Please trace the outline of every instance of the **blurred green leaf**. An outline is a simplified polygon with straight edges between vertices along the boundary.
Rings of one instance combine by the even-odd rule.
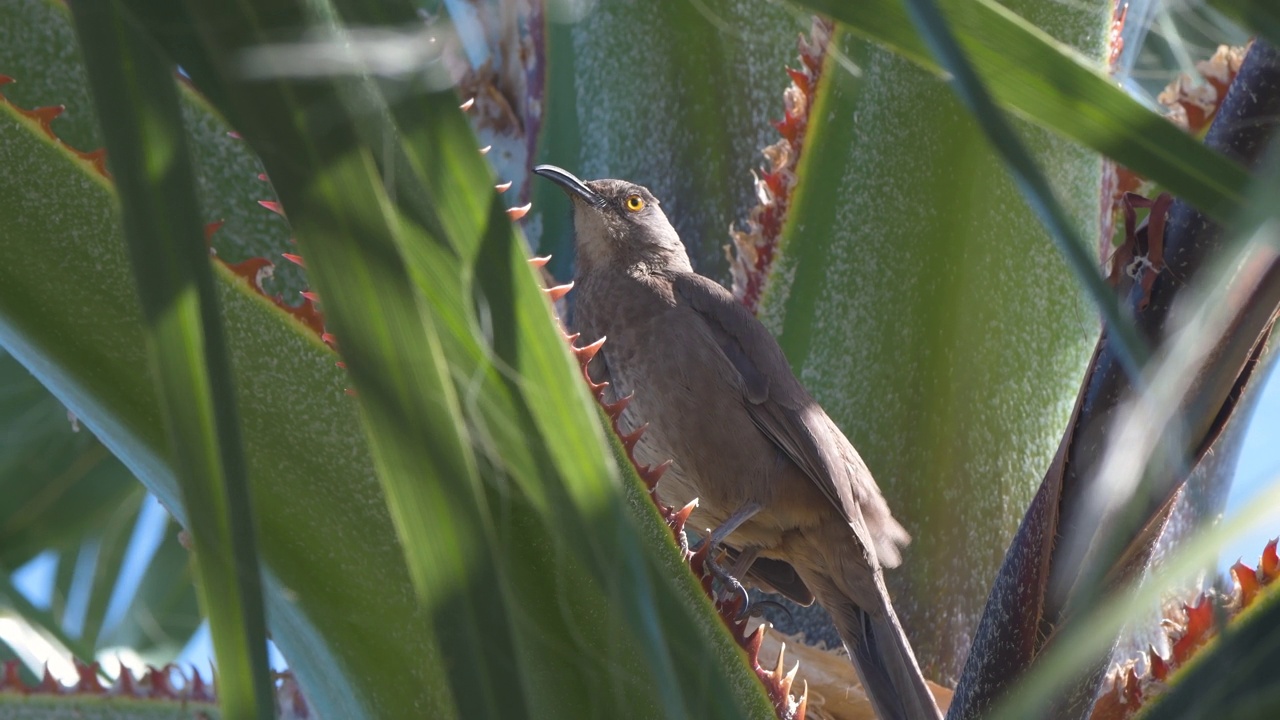
[[[51,614],[60,627],[67,621],[66,614],[67,606],[81,555],[89,552],[88,545],[94,541],[91,534],[80,544],[57,554],[50,606]]]
[[[991,145],[997,151],[1025,200],[1045,227],[1076,279],[1101,314],[1115,353],[1132,377],[1136,379],[1151,354],[1129,316],[1123,313],[1116,293],[1106,282],[1095,258],[1091,256],[1092,245],[1077,233],[1044,174],[1002,113],[996,108],[984,83],[978,77],[933,0],[906,0],[909,16],[937,61],[950,76],[952,86]]]
[[[1227,221],[1242,209],[1248,175],[1240,165],[1213,151],[1125,94],[1106,77],[1098,64],[1087,61],[994,0],[945,0],[941,5],[953,32],[997,101],[1026,118],[1109,157],[1176,194],[1215,218]],[[848,24],[850,28],[936,73],[939,68],[915,31],[900,0],[867,0],[850,4],[833,0],[801,0],[803,4]],[[1100,24],[1094,37],[1105,38]]]
[[[87,644],[95,644],[102,629],[106,614],[120,575],[138,517],[142,502],[146,495],[144,488],[135,482],[133,490],[127,498],[116,507],[106,523],[99,540],[92,576],[87,606],[80,636]]]
[[[1245,27],[1255,30],[1273,44],[1280,44],[1280,10],[1274,3],[1263,0],[1210,0],[1210,6],[1241,22]]]
[[[130,472],[88,431],[76,431],[65,407],[13,358],[0,351],[0,444],[6,451],[0,455],[0,505],[0,566],[16,569],[47,548],[73,550],[88,531],[99,529],[119,505],[138,487]]]
[[[55,641],[81,661],[92,662],[93,657],[92,646],[69,636],[62,628],[60,623],[51,612],[36,607],[12,582],[7,572],[0,573],[0,608],[8,608],[22,618],[24,622]]]
[[[266,626],[256,536],[230,367],[196,193],[173,66],[130,21],[116,0],[72,0],[71,7],[107,149],[109,169],[120,196],[122,219],[143,314],[150,370],[154,373],[175,472],[187,509],[197,574],[219,667],[219,704],[231,717],[269,719],[275,715],[274,696],[266,654]]]
[[[142,577],[125,614],[115,626],[107,629],[99,643],[100,647],[126,647],[134,649],[148,662],[159,665],[173,661],[190,640],[203,620],[196,594],[190,554],[178,540],[179,526],[169,521],[163,534],[163,538]]]

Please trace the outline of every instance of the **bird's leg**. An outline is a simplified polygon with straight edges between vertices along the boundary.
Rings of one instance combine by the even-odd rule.
[[[728,571],[731,576],[736,578],[745,576],[759,554],[759,547],[745,547],[739,553],[733,564]]]
[[[736,561],[730,570],[724,570],[715,559],[720,547],[729,536],[761,510],[763,506],[753,502],[742,507],[734,513],[717,527],[709,532],[704,539],[703,545],[707,550],[705,564],[712,574],[723,582],[735,593],[740,593],[743,598],[742,613],[751,607],[746,589],[737,578],[748,570],[758,555],[759,548],[753,547],[742,548]]]

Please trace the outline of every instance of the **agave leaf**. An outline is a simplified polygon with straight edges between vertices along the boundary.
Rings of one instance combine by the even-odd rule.
[[[1169,678],[1167,689],[1151,698],[1137,717],[1147,720],[1176,720],[1214,716],[1231,718],[1270,717],[1280,711],[1280,689],[1274,681],[1274,669],[1280,660],[1280,594],[1271,586],[1265,589],[1257,602],[1232,620],[1208,646],[1197,652],[1190,662]]]
[[[896,514],[914,535],[901,570],[888,573],[896,604],[928,675],[953,683],[963,663],[971,633],[1009,538],[1062,431],[1095,328],[1079,290],[983,136],[942,82],[906,61],[840,30],[833,46],[862,71],[854,78],[830,52],[820,80],[777,265],[771,277],[760,313],[777,331],[791,364],[864,455]],[[1097,234],[1100,164],[1094,155],[1024,123],[1018,130],[1044,165],[1055,168],[1055,186],[1082,236]],[[1066,6],[1039,4],[1036,17],[1076,43],[1097,35],[1103,19]]]

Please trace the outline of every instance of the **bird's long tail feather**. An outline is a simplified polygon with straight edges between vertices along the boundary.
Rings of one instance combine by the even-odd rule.
[[[879,603],[869,602],[871,593],[859,592],[860,605],[839,588],[840,582],[827,578],[809,583],[819,601],[830,613],[873,707],[881,720],[935,720],[942,717],[935,700],[919,668],[913,652],[889,601],[882,579],[877,572],[873,581],[879,591]]]

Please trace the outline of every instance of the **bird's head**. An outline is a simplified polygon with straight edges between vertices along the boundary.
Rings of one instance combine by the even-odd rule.
[[[577,261],[580,271],[609,268],[646,272],[668,270],[692,272],[687,253],[676,232],[659,206],[659,202],[646,187],[620,180],[604,179],[584,182],[569,172],[553,165],[538,165],[533,172],[558,184],[570,199],[573,207]]]

